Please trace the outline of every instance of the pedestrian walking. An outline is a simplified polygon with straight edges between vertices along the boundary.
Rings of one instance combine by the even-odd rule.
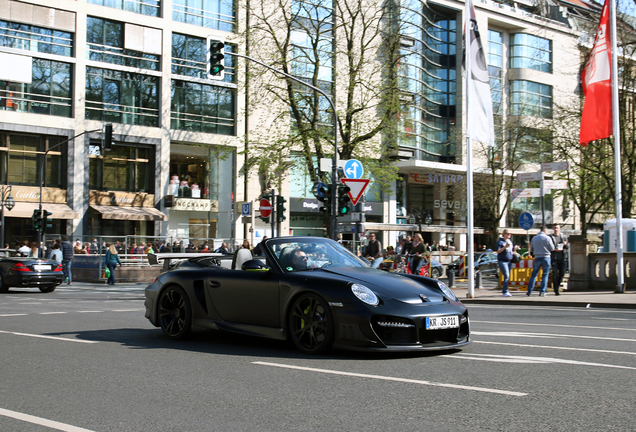
[[[530,296],[533,290],[534,286],[539,270],[543,268],[542,280],[540,286],[540,296],[546,296],[547,286],[551,264],[551,252],[555,249],[553,241],[547,234],[547,226],[542,226],[540,232],[532,240],[530,244],[530,254],[534,257],[533,270],[529,282],[527,295]]]
[[[561,233],[559,224],[553,224],[553,234],[550,235],[555,247],[551,254],[552,276],[553,288],[556,296],[560,295],[560,286],[563,280],[565,272],[565,259],[566,251],[568,247],[568,243],[566,235]]]
[[[63,257],[62,261],[63,269],[63,273],[65,278],[65,282],[70,286],[72,282],[72,273],[71,269],[73,256],[74,256],[73,247],[66,236],[63,236],[60,246],[62,253]]]
[[[503,229],[502,236],[497,242],[496,247],[498,266],[503,277],[502,290],[502,295],[505,297],[510,297],[511,295],[509,291],[510,266],[513,255],[513,244],[511,240],[511,234],[508,229]],[[486,250],[486,245],[483,245],[482,249]]]
[[[366,249],[366,257],[372,258],[371,267],[377,269],[383,261],[382,248],[381,242],[378,240],[376,240],[376,236],[374,232],[369,235],[369,242]]]
[[[116,246],[111,244],[109,247],[104,259],[104,266],[107,267],[110,273],[108,277],[107,283],[110,285],[114,285],[116,281],[115,275],[114,271],[118,264],[122,266]]]

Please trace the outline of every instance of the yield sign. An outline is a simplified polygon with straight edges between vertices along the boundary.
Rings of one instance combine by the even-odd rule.
[[[350,188],[350,190],[348,194],[350,198],[353,205],[356,205],[359,200],[363,194],[370,181],[369,179],[354,179],[350,178],[348,179],[341,179],[340,181],[344,184]]]
[[[269,217],[272,211],[272,207],[270,201],[264,198],[260,200],[260,210],[261,216],[265,218]]]

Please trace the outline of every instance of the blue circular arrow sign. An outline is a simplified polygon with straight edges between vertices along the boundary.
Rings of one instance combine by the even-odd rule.
[[[344,168],[344,174],[347,178],[354,179],[361,179],[364,173],[364,169],[361,162],[355,159],[350,159],[345,163]]]

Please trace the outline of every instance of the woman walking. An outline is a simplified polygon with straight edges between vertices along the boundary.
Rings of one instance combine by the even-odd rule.
[[[121,267],[122,265],[115,245],[111,244],[108,249],[106,253],[104,261],[104,265],[109,269],[110,273],[108,280],[108,284],[114,285],[116,281],[114,273],[116,267],[118,263]]]

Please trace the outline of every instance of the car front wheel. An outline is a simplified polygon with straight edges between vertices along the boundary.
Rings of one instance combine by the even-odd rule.
[[[295,345],[301,352],[309,354],[318,354],[326,351],[332,346],[334,339],[335,332],[333,319],[331,311],[323,299],[313,294],[305,294],[296,299],[294,302],[289,315],[289,330],[292,340]]]
[[[172,286],[164,290],[160,297],[159,304],[159,320],[161,328],[165,335],[171,339],[182,339],[188,336],[191,330],[192,316],[192,312],[188,297],[184,290],[178,286]]]
[[[431,269],[431,278],[435,279],[439,279],[441,276],[441,272],[438,268],[435,268]]]

